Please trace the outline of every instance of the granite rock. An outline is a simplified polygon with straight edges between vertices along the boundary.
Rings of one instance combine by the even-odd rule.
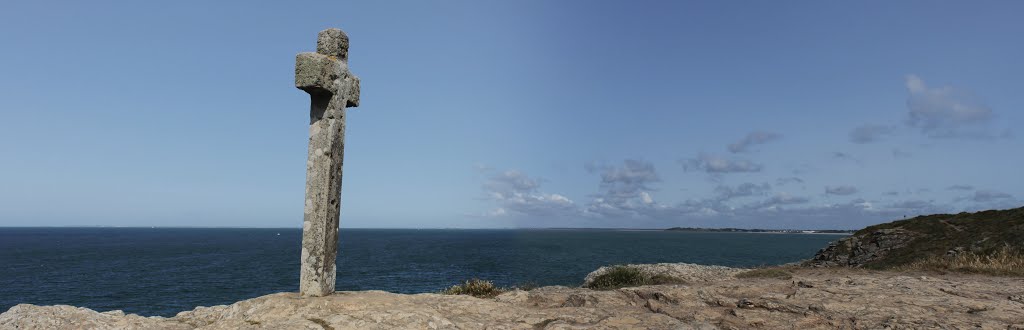
[[[491,299],[433,294],[397,294],[379,291],[339,292],[322,297],[303,297],[296,293],[278,293],[242,301],[226,306],[201,307],[180,313],[171,318],[144,317],[116,312],[103,313],[77,307],[19,305],[0,315],[0,329],[605,329],[883,329],[965,328],[1004,329],[1024,328],[1024,278],[996,277],[950,274],[921,276],[917,274],[872,271],[844,268],[795,268],[792,280],[772,278],[741,279],[732,277],[713,281],[697,281],[684,285],[645,286],[603,291],[557,286],[505,293]]]

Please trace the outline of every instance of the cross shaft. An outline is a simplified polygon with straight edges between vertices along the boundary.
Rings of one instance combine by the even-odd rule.
[[[327,29],[318,33],[317,52],[300,53],[296,56],[295,85],[310,95],[310,135],[308,151],[300,274],[300,293],[304,296],[326,296],[335,291],[339,223],[345,124],[345,108],[359,105],[359,79],[349,71],[347,62],[348,54],[348,36],[339,29]]]

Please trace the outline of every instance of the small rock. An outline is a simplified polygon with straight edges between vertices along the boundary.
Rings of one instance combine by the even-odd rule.
[[[949,257],[954,257],[962,253],[966,252],[966,248],[962,247],[956,247],[952,249],[951,249],[946,252],[946,256]]]

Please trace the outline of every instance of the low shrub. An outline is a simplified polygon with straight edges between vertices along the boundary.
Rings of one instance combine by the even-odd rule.
[[[608,271],[598,276],[590,283],[586,287],[591,289],[602,290],[606,290],[634,286],[644,285],[648,280],[638,268],[625,266],[614,266]]]
[[[688,284],[685,280],[675,277],[667,275],[659,274],[653,276],[649,279],[648,284],[653,285],[660,285],[681,284]]]
[[[645,285],[680,284],[686,283],[681,279],[666,275],[661,275],[647,276],[639,269],[635,267],[623,266],[615,266],[603,274],[599,275],[591,282],[584,287],[597,290],[606,290]]]
[[[495,286],[492,282],[475,278],[473,279],[467,280],[460,284],[455,285],[441,292],[442,294],[453,295],[469,295],[480,298],[492,298],[506,291],[501,288]]]

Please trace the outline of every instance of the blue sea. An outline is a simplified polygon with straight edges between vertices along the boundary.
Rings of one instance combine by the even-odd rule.
[[[200,306],[220,305],[277,292],[298,290],[301,229],[121,228],[0,228],[0,313],[19,303],[43,305],[66,304],[102,311],[117,310],[148,316],[168,316]],[[604,230],[457,230],[341,229],[338,261],[337,290],[381,290],[403,293],[435,292],[469,278],[482,278],[503,286],[530,284],[579,286],[587,273],[610,264],[680,262],[743,267],[787,263],[811,257],[817,250],[841,236],[810,234],[734,233]]]

